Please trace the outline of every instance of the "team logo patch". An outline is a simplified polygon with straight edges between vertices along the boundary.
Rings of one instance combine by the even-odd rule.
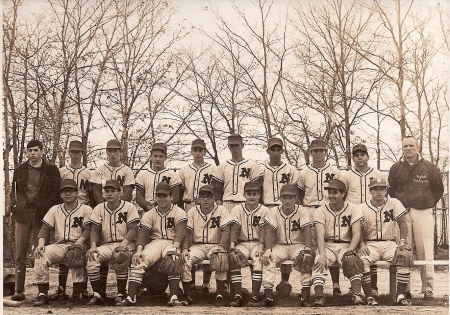
[[[120,212],[122,213],[118,213],[118,219],[116,223],[118,224],[127,223],[127,212]]]
[[[175,222],[174,217],[168,217],[167,220],[167,228],[174,228],[175,224]]]
[[[170,184],[171,177],[167,176],[163,176],[161,182],[166,182],[164,183]]]
[[[80,179],[82,180],[80,181],[79,186],[80,190],[84,190],[86,191],[88,189],[89,185],[89,180]]]
[[[282,173],[281,176],[281,178],[280,183],[283,184],[289,184],[290,182],[290,180],[291,174]]]
[[[206,173],[206,175],[205,173],[202,181],[201,181],[202,183],[210,185],[212,180],[213,175],[212,174],[210,175]]]
[[[248,179],[250,176],[250,174],[251,168],[247,168],[243,167],[241,169],[241,175],[240,173],[239,177],[244,177]]]
[[[394,221],[393,210],[393,209],[389,210],[383,212],[384,216],[384,220],[383,223],[388,223],[386,222]]]
[[[261,216],[253,216],[252,221],[252,226],[256,227],[259,226],[261,218]]]
[[[125,181],[125,176],[117,175],[116,179],[120,184],[120,186],[123,186]]]
[[[335,174],[333,173],[329,174],[331,173],[326,173],[325,176],[326,178],[324,182],[327,183],[334,178]]]
[[[297,231],[301,228],[299,222],[297,220],[293,220],[292,222],[292,226],[291,231]]]
[[[73,225],[70,227],[75,228],[82,227],[83,222],[83,218],[85,217],[74,217],[73,220]]]
[[[220,227],[220,220],[221,216],[215,216],[217,217],[212,217],[211,219],[212,223],[210,228],[213,229],[211,228],[216,228]]]
[[[351,225],[351,215],[346,215],[348,216],[342,216],[342,222],[341,227],[347,227]]]

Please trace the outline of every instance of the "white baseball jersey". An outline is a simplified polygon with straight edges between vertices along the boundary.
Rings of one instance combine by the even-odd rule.
[[[350,242],[352,238],[352,225],[364,219],[361,210],[355,205],[350,203],[344,202],[344,205],[341,211],[337,212],[333,211],[327,203],[315,210],[314,224],[322,224],[325,228],[325,241],[337,241]]]
[[[93,176],[92,172],[87,168],[85,166],[81,166],[81,168],[74,168],[68,165],[59,169],[62,181],[64,179],[73,179],[77,184],[79,189],[78,192],[78,202],[85,204],[89,204],[89,189],[91,177]]]
[[[324,167],[318,169],[312,166],[312,164],[308,165],[303,169],[299,173],[297,184],[299,188],[306,192],[302,203],[306,206],[319,206],[328,203],[328,195],[324,188],[327,187],[328,182],[332,179],[340,179],[340,172],[336,167],[331,165],[328,161]]]
[[[101,184],[102,188],[104,186],[107,180],[114,179],[118,181],[122,187],[129,185],[133,185],[134,187],[135,181],[134,176],[132,171],[130,167],[129,167],[124,164],[119,165],[121,166],[114,167],[106,163],[100,166],[95,170],[91,180],[92,183]]]
[[[294,210],[291,214],[287,215],[282,211],[282,206],[278,206],[271,209],[267,214],[264,223],[270,226],[276,230],[276,235],[275,244],[304,244],[304,241],[301,236],[301,229],[307,226],[312,224],[308,211],[303,207],[296,204]]]
[[[259,240],[260,231],[260,227],[263,223],[267,213],[269,212],[269,209],[263,205],[259,204],[255,209],[251,210],[247,209],[244,202],[244,204],[240,204],[234,207],[231,212],[231,218],[232,222],[237,224],[240,228],[240,233],[237,239],[241,242],[250,241],[255,241]]]
[[[281,205],[280,196],[280,192],[282,187],[287,184],[292,184],[297,185],[298,175],[298,170],[293,166],[285,162],[278,166],[271,166],[269,162],[267,162],[261,166],[261,172],[263,176],[263,203],[266,205]]]
[[[245,202],[245,199],[243,195],[244,191],[244,186],[246,182],[258,180],[262,175],[261,171],[258,166],[254,161],[245,158],[238,162],[235,162],[230,159],[225,162],[220,164],[216,169],[213,178],[219,182],[223,183],[224,187],[223,201]]]
[[[398,218],[407,213],[406,209],[398,199],[388,197],[383,205],[379,207],[374,206],[370,200],[358,206],[364,217],[364,240],[370,241],[371,240],[394,240],[400,231],[397,222]]]
[[[133,222],[139,221],[139,216],[135,204],[121,200],[119,206],[113,210],[109,209],[107,202],[101,203],[94,208],[90,220],[92,224],[100,225],[102,228],[102,243],[120,242],[124,240],[128,231],[127,225]]]
[[[341,180],[346,184],[347,188],[347,197],[346,201],[354,204],[358,205],[367,201],[371,199],[371,195],[369,189],[369,183],[372,178],[381,178],[387,180],[387,174],[373,168],[369,168],[365,173],[361,173],[356,170],[354,165],[351,170],[342,173],[342,177]]]
[[[170,209],[165,213],[160,212],[158,206],[150,210],[143,215],[140,221],[139,228],[147,228],[150,232],[150,238],[154,240],[159,239],[174,240],[175,236],[175,225],[179,223],[187,220],[186,212],[182,209],[175,205],[171,205]]]
[[[183,201],[188,203],[196,201],[198,197],[200,187],[207,185],[211,185],[213,175],[214,167],[211,163],[204,163],[202,166],[198,167],[192,163],[191,163],[180,170],[179,175],[180,180],[184,188]]]
[[[161,182],[164,182],[168,184],[172,187],[182,184],[181,183],[178,173],[170,169],[165,168],[159,171],[156,171],[150,168],[150,169],[141,170],[138,174],[136,178],[136,186],[140,187],[145,190],[145,199],[147,202],[156,203],[155,194],[156,185]]]
[[[56,242],[74,242],[78,240],[82,233],[82,228],[88,224],[93,210],[90,206],[79,203],[76,208],[69,212],[66,210],[63,204],[56,205],[49,209],[42,221],[45,224],[55,231],[54,236]]]
[[[231,217],[229,212],[222,206],[218,205],[214,205],[214,210],[207,215],[202,212],[200,207],[201,206],[197,205],[189,211],[188,216],[187,229],[192,230],[193,243],[203,243],[218,244],[220,240],[220,230],[230,224],[231,224]]]

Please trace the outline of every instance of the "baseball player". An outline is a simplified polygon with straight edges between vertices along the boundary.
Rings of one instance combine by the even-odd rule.
[[[182,280],[184,295],[182,302],[185,306],[192,304],[191,292],[191,288],[190,284],[193,279],[191,272],[192,265],[196,264],[205,259],[209,259],[213,251],[226,251],[229,244],[231,217],[229,211],[222,206],[214,204],[214,190],[212,186],[208,185],[203,185],[199,191],[199,205],[197,205],[189,211],[186,232],[186,236],[182,244],[182,255],[184,263],[183,265]],[[227,271],[215,271],[216,285],[216,306],[224,306],[223,295],[227,278]]]
[[[360,246],[361,258],[364,264],[364,271],[362,281],[362,287],[367,298],[367,305],[378,305],[373,296],[371,288],[370,267],[373,262],[381,260],[388,261],[392,261],[397,248],[399,246],[405,246],[405,241],[408,234],[408,228],[405,216],[407,212],[405,208],[398,199],[387,197],[387,186],[385,178],[374,178],[370,181],[369,188],[372,199],[358,206],[364,217],[364,224]],[[405,297],[405,293],[410,276],[410,269],[408,268],[399,266],[397,272],[397,294],[396,305],[407,306],[411,305]],[[395,240],[398,233],[398,229],[400,229],[400,241],[398,246]]]
[[[122,148],[120,141],[116,139],[112,139],[107,142],[106,150],[108,162],[100,166],[95,170],[91,180],[92,182],[93,193],[96,205],[103,203],[106,199],[102,196],[102,189],[106,182],[111,179],[117,180],[122,187],[123,194],[121,198],[125,201],[132,201],[132,194],[135,183],[133,172],[130,168],[121,162]]]
[[[361,235],[361,225],[363,218],[361,211],[358,207],[345,201],[346,191],[346,185],[340,180],[336,179],[332,179],[325,188],[328,192],[328,196],[329,202],[319,208],[315,211],[314,222],[316,230],[318,253],[316,257],[312,277],[315,293],[315,297],[314,306],[324,306],[325,304],[323,289],[328,266],[338,262],[340,263],[345,252],[357,249]],[[354,305],[360,305],[364,304],[361,293],[361,274],[357,274],[350,278],[351,288],[353,294],[352,301]]]
[[[38,236],[38,245],[35,250],[35,274],[39,292],[33,306],[44,306],[49,304],[48,294],[49,286],[49,265],[61,263],[63,257],[68,247],[73,244],[83,245],[89,237],[90,230],[89,219],[93,209],[87,205],[80,203],[77,199],[78,185],[73,179],[63,179],[60,188],[61,196],[63,203],[52,207],[43,218],[43,225]],[[73,290],[73,298],[78,299],[84,288],[85,268],[72,268]],[[44,245],[50,241],[50,232],[54,230],[55,243],[47,246]]]
[[[328,202],[328,195],[325,191],[325,188],[331,179],[340,179],[341,175],[340,171],[337,168],[326,161],[327,157],[327,146],[324,140],[316,139],[309,144],[309,150],[312,158],[312,162],[299,172],[297,184],[300,190],[300,199],[302,200],[302,204],[308,209],[311,219],[314,218],[315,210]],[[339,285],[339,268],[334,267],[330,267],[330,272],[333,283],[333,295],[337,296],[341,296],[341,291]],[[315,227],[312,228],[313,242],[315,239]]]
[[[90,181],[92,172],[82,164],[83,148],[83,144],[79,141],[70,141],[68,149],[70,160],[70,164],[60,168],[61,179],[72,179],[78,184],[78,199],[79,203],[89,205],[90,201],[90,193],[92,189]],[[58,288],[55,293],[49,296],[49,300],[64,300],[68,298],[68,296],[65,292],[69,268],[63,264],[59,265],[58,275],[59,283]],[[83,296],[88,297],[87,288],[87,279],[84,280],[85,287],[83,291]]]
[[[155,192],[158,205],[145,213],[140,220],[139,231],[136,244],[136,253],[133,255],[132,264],[129,271],[128,296],[122,303],[123,306],[132,306],[136,305],[136,296],[141,286],[142,279],[146,269],[150,267],[161,259],[170,251],[180,253],[181,244],[186,233],[187,216],[184,210],[171,203],[172,192],[169,184],[162,182],[157,184]],[[170,297],[169,306],[177,306],[181,304],[177,296],[180,279],[180,275],[169,275],[169,281]]]
[[[262,225],[269,209],[258,202],[261,196],[259,184],[254,182],[247,182],[244,186],[244,196],[246,200],[245,204],[240,204],[234,207],[231,212],[232,222],[230,228],[230,251],[239,250],[248,258],[251,258],[253,263],[252,274],[252,298],[255,303],[257,301],[262,282],[262,265],[260,259],[264,249],[264,234]],[[235,294],[234,299],[231,301],[230,306],[239,307],[243,305],[242,296],[242,278],[241,269],[230,270],[231,282],[232,287]]]
[[[243,195],[245,182],[252,181],[260,183],[262,174],[257,164],[252,160],[243,158],[242,152],[244,145],[241,135],[235,134],[231,134],[228,138],[228,147],[231,153],[232,158],[221,164],[215,170],[212,182],[215,192],[216,201],[218,205],[222,205],[229,211],[238,204],[246,202]]]
[[[280,195],[280,191],[283,186],[287,184],[292,184],[297,185],[298,175],[297,169],[293,166],[281,160],[281,155],[284,153],[282,140],[276,137],[268,139],[268,145],[267,152],[269,156],[269,161],[262,165],[261,171],[263,175],[263,184],[262,199],[265,206],[269,208],[275,207],[281,205]],[[280,266],[281,276],[281,284],[284,282],[288,283],[290,275],[292,271],[292,266],[283,264]],[[296,199],[299,203],[299,192],[297,191]]]
[[[139,172],[136,178],[136,202],[144,211],[148,211],[155,206],[156,198],[156,192],[155,190],[157,183],[164,182],[168,184],[172,187],[172,203],[177,204],[179,200],[179,195],[181,183],[178,173],[172,170],[165,168],[165,162],[167,158],[167,146],[163,143],[156,143],[152,145],[150,158],[151,164],[150,168]]]
[[[348,171],[343,173],[343,180],[347,187],[347,197],[346,201],[353,204],[358,205],[367,201],[370,200],[371,196],[369,189],[369,184],[372,178],[386,178],[388,174],[384,174],[380,171],[369,166],[368,162],[370,157],[366,146],[362,144],[357,144],[352,149],[352,157],[354,164],[352,168]],[[371,274],[371,282],[374,297],[378,295],[377,278],[377,266],[373,265],[370,270]]]
[[[283,186],[280,191],[281,205],[268,211],[264,220],[265,232],[265,251],[261,258],[263,266],[263,281],[265,297],[261,302],[251,301],[247,306],[264,306],[266,307],[274,305],[273,294],[273,289],[275,277],[275,268],[283,261],[289,259],[295,259],[301,250],[307,249],[312,250],[311,227],[312,223],[310,219],[308,211],[303,207],[297,204],[297,188],[293,185],[288,184]],[[309,302],[311,279],[311,274],[307,274],[301,273],[300,278],[302,285],[302,295],[301,306],[307,306]]]
[[[91,226],[90,240],[91,246],[88,252],[87,272],[94,293],[92,298],[86,305],[101,305],[106,298],[106,294],[100,281],[100,265],[110,260],[116,247],[120,246],[128,248],[130,251],[134,251],[135,247],[133,241],[137,234],[137,227],[139,220],[139,216],[135,205],[129,202],[121,200],[123,192],[119,181],[113,179],[106,181],[103,187],[106,202],[100,204],[95,207],[90,218]],[[128,272],[128,267],[124,270],[116,270],[117,286],[118,292],[116,303],[119,306],[126,296],[126,288]],[[101,242],[101,246],[97,246]]]

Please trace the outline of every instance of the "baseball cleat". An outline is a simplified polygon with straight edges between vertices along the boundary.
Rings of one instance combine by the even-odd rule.
[[[308,296],[307,298],[303,298],[302,296],[301,301],[301,307],[311,307],[312,305],[311,300],[310,302],[310,297]]]
[[[103,304],[103,300],[100,295],[96,292],[94,292],[93,297],[88,301],[86,305],[89,306],[97,305],[101,305]]]
[[[313,305],[315,307],[321,307],[325,306],[325,298],[323,296],[319,296],[317,297],[316,297],[314,302]]]
[[[378,304],[374,298],[375,297],[368,297],[367,300],[367,305],[370,306],[377,306]]]
[[[43,294],[45,293],[40,293],[37,297],[33,305],[36,307],[40,307],[45,306],[49,304],[49,300],[47,296],[47,295]]]
[[[403,295],[399,295],[397,298],[396,305],[403,306],[411,306],[411,303],[404,298]]]
[[[15,293],[11,298],[11,300],[16,301],[22,301],[26,299],[26,297],[23,292],[15,292]]]
[[[133,301],[130,296],[129,298],[129,296],[123,300],[121,304],[121,306],[132,307],[132,306],[136,306],[137,304],[136,305],[136,300]]]
[[[342,297],[342,291],[341,293],[340,287],[334,287],[333,290],[333,296],[336,297]]]
[[[173,295],[170,299],[170,301],[168,303],[170,307],[182,306],[183,305],[181,301],[179,301],[177,295]]]
[[[424,292],[424,299],[426,300],[430,300],[434,299],[434,296],[432,291],[428,290]]]
[[[243,306],[243,302],[242,298],[238,295],[236,295],[232,301],[230,303],[230,307],[241,307]]]
[[[58,287],[55,293],[52,294],[47,298],[51,301],[61,301],[69,299],[69,294],[68,296],[65,292],[65,290],[62,286],[58,286]]]
[[[181,305],[184,306],[188,306],[193,304],[193,300],[192,297],[191,297],[187,295],[183,294],[181,300]]]
[[[248,307],[269,307],[274,306],[274,300],[270,298],[266,297],[265,296],[261,302],[254,302],[252,301],[247,304]]]
[[[352,301],[353,305],[363,305],[365,304],[362,298],[362,295],[358,293],[355,293],[352,298]]]
[[[222,296],[223,295],[217,295],[216,298],[215,303],[216,307],[221,307],[225,305],[225,302]]]
[[[119,293],[116,298],[114,302],[117,303],[114,305],[118,306],[121,306],[123,301],[125,300],[125,298],[123,294]]]

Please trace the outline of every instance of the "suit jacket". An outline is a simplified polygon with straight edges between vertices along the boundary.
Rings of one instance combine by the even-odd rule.
[[[61,178],[59,170],[57,166],[43,159],[40,179],[39,184],[39,190],[36,201],[36,206],[35,221],[40,222],[51,207],[62,202],[59,189],[61,182]],[[12,211],[15,218],[16,222],[27,223],[28,220],[25,211],[25,206],[27,202],[28,162],[28,159],[27,161],[18,166],[14,171],[11,193],[11,199]]]

